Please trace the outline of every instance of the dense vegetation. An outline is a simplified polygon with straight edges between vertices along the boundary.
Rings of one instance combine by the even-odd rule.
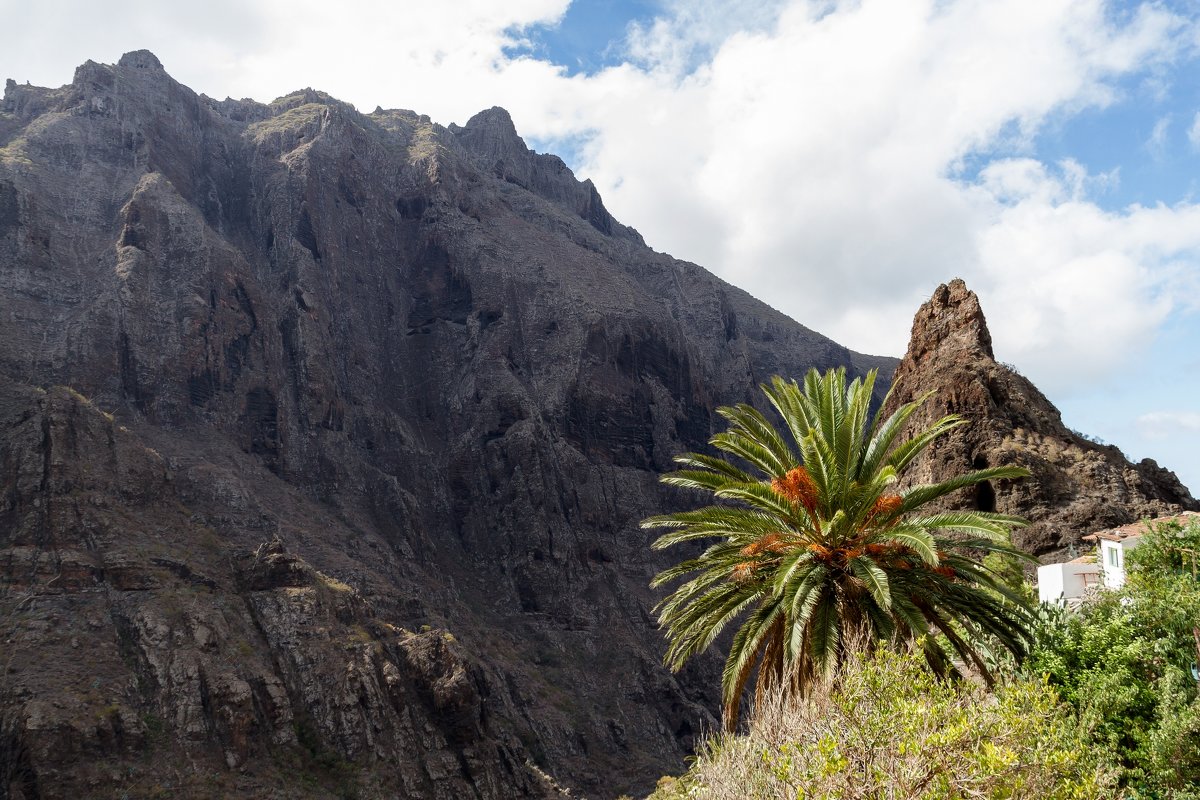
[[[1000,681],[990,694],[975,682],[942,680],[925,669],[919,654],[881,649],[869,654],[861,652],[845,662],[837,675],[800,703],[777,700],[757,710],[745,735],[726,734],[709,739],[697,756],[692,769],[682,778],[663,778],[651,800],[746,800],[950,800],[960,798],[1040,798],[1048,800],[1098,800],[1116,795],[1111,772],[1103,767],[1071,713],[1044,682],[1028,679]]]
[[[1200,702],[1192,667],[1197,663],[1200,644],[1200,586],[1193,574],[1193,558],[1200,558],[1200,523],[1185,527],[1169,522],[1148,533],[1130,553],[1125,587],[1090,598],[1075,612],[1047,609],[1028,668],[1033,674],[1044,674],[1078,716],[1090,746],[1121,771],[1121,780],[1133,798],[1200,798]]]
[[[897,492],[892,487],[913,454],[962,421],[950,416],[910,440],[897,441],[911,406],[866,424],[871,379],[846,385],[843,372],[811,373],[803,388],[777,379],[767,392],[797,450],[751,406],[721,409],[731,428],[711,441],[731,459],[692,454],[680,458],[685,468],[663,480],[714,494],[717,505],[648,519],[646,525],[672,528],[655,546],[716,538],[702,553],[657,576],[658,585],[688,577],[660,606],[672,667],[709,646],[725,625],[741,619],[724,674],[726,725],[731,728],[748,678],[757,666],[756,707],[745,734],[715,734],[701,747],[691,770],[681,778],[664,778],[652,800],[750,798],[897,800],[901,798],[1124,798],[1146,800],[1200,800],[1200,710],[1196,670],[1200,657],[1200,526],[1162,525],[1146,535],[1128,559],[1126,587],[1088,598],[1076,611],[1047,605],[1031,616],[1017,556],[1007,541],[1008,528],[1020,521],[992,514],[920,512],[921,505],[986,479],[1017,477],[1016,470],[991,470]]]
[[[745,734],[709,738],[685,777],[664,779],[652,800],[683,798],[788,798],[858,800],[905,798],[1127,798],[1131,800],[1195,800],[1200,797],[1200,700],[1191,669],[1197,662],[1197,628],[1200,624],[1200,584],[1193,576],[1193,557],[1200,572],[1200,525],[1166,524],[1145,536],[1129,558],[1126,586],[1091,597],[1074,611],[1043,605],[1035,646],[1022,668],[1007,668],[991,694],[969,681],[947,682],[922,671],[914,653],[898,654],[884,650],[852,658],[834,679],[799,704],[776,697],[754,716]]]

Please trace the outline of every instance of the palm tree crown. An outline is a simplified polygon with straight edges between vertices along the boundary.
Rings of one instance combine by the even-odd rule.
[[[990,684],[993,678],[980,651],[983,640],[997,643],[1020,661],[1027,649],[1029,606],[976,557],[991,551],[1020,555],[1010,544],[1010,530],[1024,520],[1000,514],[970,511],[922,511],[922,507],[957,490],[989,480],[1028,476],[1023,467],[1003,466],[969,472],[946,481],[896,490],[897,480],[918,454],[964,420],[951,414],[909,438],[900,436],[907,420],[925,398],[902,406],[889,416],[869,413],[876,372],[847,384],[844,369],[807,373],[803,387],[776,377],[763,390],[784,423],[789,442],[758,410],[747,404],[717,409],[731,427],[711,440],[711,445],[750,466],[757,475],[726,458],[692,453],[675,459],[684,468],[661,478],[666,484],[711,492],[719,504],[648,518],[642,527],[671,529],[654,543],[655,550],[694,540],[718,539],[700,554],[658,574],[655,587],[686,578],[657,608],[669,640],[665,662],[676,671],[690,657],[706,649],[731,621],[742,618],[723,671],[724,724],[734,727],[742,691],[757,664],[756,694],[775,686],[803,695],[815,677],[832,675],[851,641],[864,638],[921,643],[928,666],[940,675],[957,673],[943,642],[959,660],[973,664]]]

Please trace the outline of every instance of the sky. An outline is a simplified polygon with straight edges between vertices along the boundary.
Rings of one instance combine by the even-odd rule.
[[[1200,0],[504,0],[410,1],[226,0],[182,4],[145,0],[0,0],[8,35],[0,55],[0,77],[58,87],[87,59],[113,64],[126,50],[151,49],[175,78],[209,96],[268,100],[311,85],[361,108],[408,108],[448,125],[495,105],[506,107],[531,148],[563,157],[579,177],[593,180],[614,216],[639,230],[654,249],[700,264],[808,326],[860,352],[902,356],[914,313],[939,284],[960,276],[980,295],[999,359],[1029,377],[1059,407],[1068,426],[1118,446],[1132,459],[1155,458],[1200,495],[1200,44]]]

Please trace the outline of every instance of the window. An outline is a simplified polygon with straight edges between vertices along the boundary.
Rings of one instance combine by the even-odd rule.
[[[1108,564],[1113,567],[1120,567],[1120,548],[1116,546],[1108,548]]]

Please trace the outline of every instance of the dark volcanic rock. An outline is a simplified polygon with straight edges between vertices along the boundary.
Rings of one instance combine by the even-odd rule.
[[[339,529],[333,515],[295,494],[251,497],[262,470],[249,455],[207,458],[196,478],[228,500],[220,522],[196,509],[222,507],[200,501],[162,454],[69,389],[0,388],[0,461],[8,478],[0,522],[6,532],[0,563],[6,581],[3,610],[4,673],[0,675],[0,759],[3,796],[22,798],[121,796],[246,797],[405,796],[439,798],[549,796],[539,777],[523,767],[526,749],[504,717],[489,710],[492,677],[450,632],[428,627],[418,634],[387,621],[353,588],[316,570],[286,548],[277,535],[251,552],[244,547],[250,537],[282,529],[299,541]],[[279,515],[238,513],[259,501],[279,508]]]
[[[578,183],[562,159],[550,154],[536,154],[529,151],[519,137],[508,111],[497,106],[473,116],[463,128],[453,124],[449,128],[482,169],[507,182],[517,185],[576,213],[600,232],[640,244],[645,244],[637,232],[616,222],[607,211],[591,180]]]
[[[922,482],[940,480],[973,469],[1009,464],[1023,465],[1033,473],[1030,479],[983,484],[970,495],[953,497],[949,503],[1022,516],[1033,523],[1015,534],[1018,545],[1034,554],[1051,556],[1078,544],[1081,535],[1160,514],[1198,508],[1195,500],[1175,475],[1148,459],[1131,465],[1117,448],[1094,443],[1065,428],[1058,411],[1030,381],[994,360],[990,334],[978,299],[960,279],[939,287],[915,316],[909,349],[895,373],[889,409],[933,391],[933,395],[913,417],[910,426],[925,427],[945,414],[956,413],[969,420],[933,446],[911,467],[911,481]]]
[[[309,796],[518,797],[547,792],[533,764],[598,799],[645,788],[681,760],[718,701],[714,659],[676,677],[664,671],[648,579],[663,566],[637,521],[686,500],[655,481],[675,452],[705,447],[717,405],[752,398],[767,377],[846,363],[856,373],[894,362],[850,353],[692,265],[648,250],[558,158],[530,153],[499,108],[447,130],[407,111],[360,112],[312,89],[265,104],[201,97],[171,79],[151,53],[136,52],[114,66],[88,62],[59,90],[8,84],[0,113],[0,641],[5,642],[0,692],[0,796]]]

